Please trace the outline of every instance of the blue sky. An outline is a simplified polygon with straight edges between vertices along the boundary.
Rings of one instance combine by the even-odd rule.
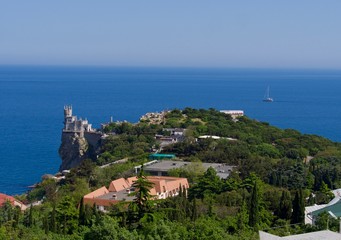
[[[45,1],[47,0],[11,1],[0,0],[0,64],[59,65],[159,66],[184,67],[216,67],[293,68],[332,68],[341,69],[341,0],[320,1],[310,0],[259,0],[239,1],[219,0],[213,1],[191,0],[154,1],[150,0],[138,1],[124,1],[104,0],[98,1],[72,0]]]

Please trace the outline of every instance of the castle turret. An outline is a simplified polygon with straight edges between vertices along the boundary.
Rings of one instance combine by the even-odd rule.
[[[72,106],[64,106],[64,116],[65,118],[73,116],[72,115]]]
[[[64,130],[67,131],[77,131],[76,126],[77,117],[76,116],[72,116],[72,106],[64,106]]]

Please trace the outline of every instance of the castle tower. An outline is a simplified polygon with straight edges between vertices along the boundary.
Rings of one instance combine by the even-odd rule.
[[[64,106],[64,116],[65,118],[73,116],[72,115],[72,106]]]
[[[72,116],[72,106],[64,106],[64,130],[69,131],[76,131],[76,127],[75,122],[77,121],[77,117],[76,116]]]

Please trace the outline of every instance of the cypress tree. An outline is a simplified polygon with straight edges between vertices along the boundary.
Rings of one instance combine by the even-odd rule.
[[[180,182],[179,187],[179,191],[178,195],[181,199],[183,196],[182,186]]]
[[[183,204],[184,210],[186,217],[188,217],[192,214],[190,214],[190,210],[189,201],[187,197],[187,190],[184,185],[182,188],[183,194],[182,192],[183,200]]]
[[[215,215],[214,210],[213,204],[213,200],[211,196],[210,199],[208,201],[208,216],[211,217]]]
[[[49,233],[49,227],[48,218],[49,217],[45,216],[43,218],[43,227],[46,235],[47,234]]]
[[[19,221],[21,213],[21,211],[19,207],[16,207],[14,213],[14,219],[13,217],[14,222],[13,223],[13,227],[15,228],[19,225]]]
[[[83,197],[80,202],[79,211],[79,225],[85,225],[85,210],[84,206]]]
[[[66,235],[67,229],[67,222],[66,215],[64,215],[63,218],[63,225],[62,223],[63,227],[63,235]]]
[[[95,222],[93,223],[97,224],[99,223],[101,219],[99,211],[98,211],[96,203],[94,203],[92,209],[92,216],[95,218]]]
[[[123,211],[121,217],[122,215],[122,219],[121,222],[123,227],[126,228],[127,226],[127,212]]]
[[[285,189],[282,193],[281,200],[280,198],[279,214],[278,214],[280,218],[288,220],[291,218],[292,212],[292,202],[290,192],[286,190]]]
[[[13,218],[12,214],[13,210],[12,206],[9,201],[6,201],[5,208],[5,210],[7,214],[7,220],[10,221],[13,219]]]
[[[192,202],[192,220],[195,221],[196,221],[196,220],[198,217],[197,207],[196,198],[194,198]]]
[[[187,199],[187,190],[184,185],[182,188],[183,194],[182,192],[182,196],[186,199]]]
[[[237,217],[237,225],[238,229],[242,230],[246,228],[248,223],[249,215],[248,217],[247,205],[245,200],[243,200],[243,202],[238,212]]]
[[[299,218],[298,218],[300,223],[304,223],[305,213],[305,204],[304,200],[303,191],[301,188],[299,191],[299,207],[298,211],[299,215],[298,213]]]
[[[278,185],[278,181],[277,174],[276,172],[273,172],[271,173],[270,184],[277,186]]]
[[[299,217],[299,221],[300,223],[304,223],[305,213],[305,203],[303,194],[303,190],[301,188],[299,191],[299,197],[300,195],[299,201],[300,199],[299,204],[299,213],[298,211],[299,215],[298,215]]]
[[[259,221],[259,197],[257,181],[255,181],[252,191],[251,199],[250,204],[249,221],[249,225],[252,227],[256,227],[256,226]]]
[[[294,224],[299,223],[304,223],[304,219],[305,215],[304,210],[305,209],[304,202],[303,193],[302,189],[300,189],[296,191],[295,197],[293,203],[293,210],[291,222]]]
[[[50,218],[50,222],[51,228],[50,226],[51,231],[55,233],[57,232],[56,223],[56,209],[54,204],[52,211],[51,212]]]
[[[184,193],[182,185],[180,183],[179,189],[179,193],[178,198],[176,202],[176,208],[177,208],[179,212],[178,213],[179,216],[178,217],[183,220],[184,218],[185,220],[186,212],[186,200],[187,200],[185,196],[184,197]]]
[[[33,224],[33,206],[31,205],[29,210],[28,223],[28,227],[31,227]]]
[[[86,204],[85,206],[84,204],[84,223],[86,226],[90,226],[91,224],[91,208],[90,206]]]

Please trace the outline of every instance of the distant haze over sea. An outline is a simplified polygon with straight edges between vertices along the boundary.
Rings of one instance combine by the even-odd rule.
[[[0,97],[1,101],[0,122],[1,133],[0,140],[0,191],[9,194],[21,193],[27,190],[27,186],[39,181],[44,173],[56,173],[61,162],[58,155],[58,151],[63,123],[63,105],[72,105],[74,114],[87,119],[97,128],[103,122],[108,122],[112,115],[114,120],[127,120],[136,123],[140,116],[147,112],[186,107],[199,108],[215,108],[219,110],[244,110],[248,117],[269,123],[280,128],[294,128],[304,133],[321,135],[335,141],[341,141],[341,71],[322,70],[212,69],[161,68],[120,68],[98,67],[42,67],[0,66]],[[270,85],[270,95],[275,101],[269,104],[262,101],[265,91]]]

